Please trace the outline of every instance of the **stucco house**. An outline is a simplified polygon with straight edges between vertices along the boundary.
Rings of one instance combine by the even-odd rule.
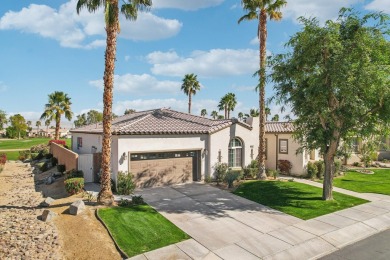
[[[232,169],[240,169],[248,164],[257,157],[259,126],[259,118],[249,118],[244,122],[232,119],[215,120],[163,108],[154,110],[143,111],[119,117],[112,121],[112,150],[111,163],[113,179],[119,171],[132,173],[138,186],[144,187],[193,181],[198,181],[213,175],[213,166],[219,162],[226,162]],[[306,164],[310,158],[305,153],[296,155],[296,150],[299,146],[292,138],[292,123],[267,122],[266,128],[267,150],[266,168],[275,169],[278,159],[289,160],[292,164],[292,173],[299,175],[304,173]],[[80,155],[87,154],[95,154],[101,152],[102,146],[102,124],[100,123],[70,130],[72,137],[72,150]],[[96,180],[96,176],[87,178],[91,180]]]

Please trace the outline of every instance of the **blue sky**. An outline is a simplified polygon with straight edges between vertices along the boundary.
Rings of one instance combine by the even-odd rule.
[[[203,88],[193,98],[193,113],[198,115],[203,107],[209,112],[217,109],[217,104],[222,96],[229,92],[235,93],[239,102],[232,116],[240,112],[248,113],[249,109],[258,106],[258,96],[254,89],[258,80],[251,75],[258,69],[258,44],[256,36],[256,21],[244,22],[238,25],[237,21],[244,13],[238,0],[154,0],[151,13],[140,13],[137,22],[121,20],[121,32],[118,39],[113,111],[120,116],[127,107],[139,110],[167,107],[186,112],[188,99],[180,89],[182,79],[186,73],[196,73]],[[21,113],[28,120],[32,120],[34,125],[42,112],[49,93],[56,91],[63,91],[71,97],[72,109],[76,115],[92,109],[102,110],[102,95],[104,63],[105,38],[103,10],[92,14],[84,10],[78,16],[75,9],[77,0],[42,0],[28,1],[2,0],[0,7],[0,109],[10,114]],[[322,21],[336,18],[341,6],[353,7],[363,12],[370,10],[390,12],[390,0],[295,0],[289,2],[282,10],[284,17],[281,22],[268,22],[269,33],[267,47],[269,53],[279,53],[284,51],[283,44],[300,28],[295,19],[300,16],[316,16]],[[268,96],[272,96],[272,85],[268,84],[266,91]],[[279,113],[278,107],[271,105],[272,114]],[[71,126],[64,120],[64,126]]]

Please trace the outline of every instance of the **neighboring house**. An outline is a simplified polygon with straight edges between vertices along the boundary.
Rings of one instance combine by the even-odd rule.
[[[362,157],[361,150],[364,143],[361,138],[353,138],[351,148],[352,149],[351,153],[349,157],[344,159],[344,164],[351,165],[354,163],[358,162],[362,162]],[[390,160],[390,138],[383,136],[381,140],[381,144],[377,152],[376,151],[377,157],[377,159],[381,161],[381,160],[385,159]]]
[[[41,137],[54,138],[55,134],[55,129],[49,128],[50,129],[46,129],[46,127],[42,127],[44,128],[33,128],[28,134],[29,137]],[[70,138],[70,136],[69,129],[62,128],[59,130],[60,138]]]
[[[138,186],[150,186],[202,180],[206,177],[213,177],[213,166],[219,162],[226,162],[232,169],[240,169],[248,164],[257,157],[259,126],[259,118],[248,118],[245,123],[234,119],[215,120],[167,109],[158,109],[139,112],[119,117],[112,121],[112,150],[111,165],[114,180],[118,171],[131,172]],[[296,154],[297,144],[292,138],[292,123],[267,122],[267,158],[266,167],[272,169],[276,168],[277,159],[286,159],[291,161],[293,166],[292,173],[299,175],[304,173],[308,158],[305,154]],[[72,137],[72,150],[81,155],[99,153],[102,148],[102,124],[100,123],[70,130]],[[96,180],[96,176],[88,176],[88,180]]]

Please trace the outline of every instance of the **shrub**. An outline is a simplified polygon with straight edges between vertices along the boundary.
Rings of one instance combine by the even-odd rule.
[[[287,160],[278,160],[278,168],[280,171],[281,172],[286,174],[290,174],[290,173],[292,166],[291,162]]]
[[[31,158],[31,154],[29,150],[25,150],[23,151],[19,151],[19,154],[18,159],[21,161],[23,161],[27,159]]]
[[[324,175],[325,171],[325,166],[324,161],[320,160],[321,161],[316,161],[315,164],[317,168],[317,177],[318,179],[322,179]]]
[[[337,160],[335,160],[334,163],[335,168],[334,169],[334,175],[337,176],[340,174],[341,166],[341,161]]]
[[[228,188],[233,188],[233,184],[235,180],[237,180],[240,176],[240,171],[236,171],[228,170],[228,171],[225,176],[224,180],[228,183]]]
[[[68,171],[64,174],[66,174],[66,179],[79,178],[83,178],[84,176],[83,171],[81,170],[71,169],[73,170]]]
[[[145,204],[144,200],[141,195],[137,196],[132,196],[132,204],[135,205],[140,205]]]
[[[244,168],[243,169],[243,177],[246,179],[255,179],[258,173],[258,169],[256,168],[252,168],[246,167]]]
[[[84,186],[84,178],[72,178],[64,181],[66,192],[71,195],[79,193],[83,190]]]
[[[7,160],[7,155],[5,153],[1,153],[3,154],[0,154],[0,165],[5,165],[5,164]]]
[[[317,166],[314,164],[316,163],[308,162],[307,167],[307,174],[308,178],[313,179],[315,178],[318,172]]]
[[[124,172],[120,171],[119,173],[118,171],[117,182],[117,193],[120,195],[128,195],[132,194],[136,187],[134,182],[133,181],[133,177],[131,173]]]
[[[225,163],[220,163],[218,162],[213,166],[214,170],[214,177],[217,183],[218,186],[221,181],[222,183],[224,179],[228,169],[228,165]]]
[[[279,176],[280,172],[279,170],[274,170],[270,169],[266,172],[268,178],[269,177],[273,177],[275,179]]]
[[[57,170],[62,173],[64,173],[66,169],[66,166],[61,164],[58,164],[57,166]]]
[[[206,176],[204,180],[205,183],[211,183],[212,181],[212,180],[210,176]]]
[[[66,145],[66,141],[64,140],[50,140],[48,144],[50,145],[51,143],[55,143],[59,145],[63,145],[62,146]]]
[[[53,158],[52,156],[51,161],[52,166],[56,166],[58,163],[58,159],[54,157]]]
[[[33,160],[39,160],[37,158],[39,154],[40,153],[34,153],[30,152],[31,158]]]
[[[54,157],[53,156],[51,153],[49,153],[44,156],[46,159],[50,159]]]
[[[121,198],[119,202],[118,201],[118,206],[125,207],[130,206],[132,203],[130,200]]]
[[[44,172],[48,170],[48,163],[46,162],[39,162],[41,163],[37,163],[36,166],[40,171]]]
[[[41,154],[45,155],[49,153],[49,146],[44,144],[39,144],[34,146],[33,145],[30,149],[30,152],[33,153],[43,153]]]
[[[361,167],[362,165],[362,164],[358,162],[354,162],[352,165],[356,167]]]

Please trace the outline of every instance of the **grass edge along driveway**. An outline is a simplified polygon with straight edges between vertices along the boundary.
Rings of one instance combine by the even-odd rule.
[[[191,238],[189,236],[164,217],[151,207],[148,205],[137,205],[139,206],[123,207],[118,207],[102,208],[98,210],[98,215],[104,222],[110,231],[115,240],[121,249],[130,257],[179,242]]]
[[[322,188],[320,188],[296,182],[284,181],[249,181],[240,185],[233,193],[237,195],[285,213],[299,218],[305,220],[313,218],[358,205],[368,202],[367,200],[362,199],[339,193],[333,192],[334,201],[326,201],[322,200]]]

